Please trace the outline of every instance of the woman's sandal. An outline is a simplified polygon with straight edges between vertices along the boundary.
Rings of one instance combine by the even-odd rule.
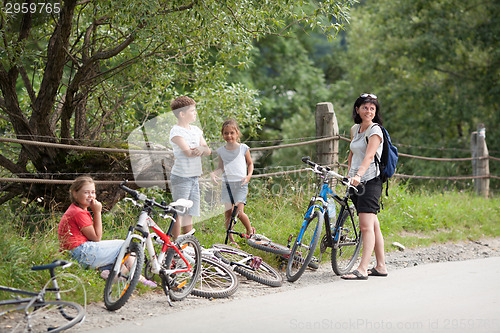
[[[368,276],[364,276],[357,270],[355,270],[343,276],[341,276],[342,279],[347,280],[367,280],[368,278]],[[349,277],[346,275],[354,275],[354,277]]]
[[[382,273],[378,272],[375,268],[370,268],[372,269],[368,269],[368,276],[386,277],[388,276],[388,273]]]

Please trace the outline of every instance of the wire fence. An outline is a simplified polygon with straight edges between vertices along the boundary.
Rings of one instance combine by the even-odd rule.
[[[0,137],[0,142],[24,145],[32,145],[50,148],[62,149],[80,151],[89,151],[116,154],[145,154],[149,155],[160,154],[165,154],[165,150],[161,149],[157,150],[153,149],[144,150],[138,149],[128,149],[110,148],[56,143],[52,142],[48,142]],[[268,151],[296,147],[334,140],[342,140],[350,143],[350,139],[339,135],[330,137],[318,138],[311,138],[297,139],[297,143],[274,145],[270,146],[249,148],[251,152]],[[482,179],[500,179],[500,177],[492,174],[477,176],[468,175],[458,176],[436,177],[417,175],[409,175],[396,173],[393,177],[407,179],[440,180],[459,180]],[[412,155],[399,152],[399,156],[408,158],[428,161],[445,162],[458,162],[480,160],[500,161],[500,158],[490,156],[459,158],[440,158]],[[40,179],[24,177],[1,177],[0,182],[6,182],[42,184],[56,184],[67,185],[72,183],[72,180],[58,179]],[[277,172],[254,174],[251,178],[262,178],[280,176],[299,173],[308,170],[305,168],[299,168],[291,170],[286,170]],[[112,180],[95,180],[96,184],[118,184],[122,181]],[[54,177],[61,176],[61,174],[44,174],[45,177]],[[333,167],[340,167],[347,168],[347,165],[339,163],[338,165],[333,165]]]

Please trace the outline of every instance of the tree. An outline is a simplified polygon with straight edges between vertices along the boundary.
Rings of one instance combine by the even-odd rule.
[[[259,91],[259,99],[261,103],[260,112],[264,119],[262,129],[259,133],[259,140],[291,143],[298,139],[305,138],[313,138],[315,134],[315,105],[320,102],[331,101],[332,96],[325,81],[325,74],[321,65],[327,55],[331,57],[332,43],[322,34],[303,26],[296,26],[294,30],[293,38],[282,38],[272,35],[261,39],[255,43],[255,50],[251,54],[251,64],[243,71],[235,70],[230,77],[231,81],[240,82]],[[300,164],[300,157],[307,155],[314,156],[315,145],[304,146],[277,150],[267,152],[256,161],[256,165],[264,167],[277,166],[291,166]]]
[[[1,5],[0,90],[1,129],[4,134],[27,140],[60,143],[122,146],[128,132],[153,116],[168,110],[168,102],[176,95],[187,93],[200,100],[199,109],[204,125],[211,126],[225,115],[228,109],[246,126],[258,128],[260,120],[255,93],[238,84],[225,84],[228,68],[246,65],[253,41],[267,35],[288,35],[293,24],[300,23],[318,28],[327,33],[335,33],[346,19],[353,0],[324,1],[313,6],[302,1],[196,0],[149,1],[145,0],[116,1],[106,0],[62,0],[43,7],[31,0],[13,2],[5,2]],[[91,153],[79,154],[58,148],[24,144],[18,149],[8,150],[3,146],[0,161],[3,175],[33,178],[73,178],[76,173],[89,172],[106,179],[120,179],[131,170],[126,155],[110,155]],[[16,196],[25,196],[32,200],[43,197],[45,204],[64,201],[66,194],[57,187],[16,183],[1,186],[0,204]],[[108,203],[113,204],[118,198],[115,188],[106,188]]]
[[[379,95],[383,110],[384,123],[391,133],[393,141],[413,146],[442,147],[463,149],[465,157],[469,156],[470,133],[477,128],[478,122],[487,124],[487,140],[492,148],[500,135],[500,127],[494,126],[500,119],[498,99],[500,67],[500,48],[498,36],[500,32],[500,4],[495,1],[464,0],[414,1],[392,1],[380,0],[367,2],[353,9],[350,28],[346,35],[347,50],[342,62],[345,73],[343,80],[335,83],[335,91],[349,92],[344,100],[346,110],[352,107],[352,102],[362,92],[372,92]],[[449,165],[433,168],[429,163],[409,162],[404,166],[409,174],[447,175]],[[470,175],[470,164],[463,164],[459,172]],[[435,157],[446,153],[435,149],[429,152]],[[422,150],[414,152],[422,155]]]

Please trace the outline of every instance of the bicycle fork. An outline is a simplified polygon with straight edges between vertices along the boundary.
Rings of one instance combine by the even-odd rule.
[[[124,243],[121,248],[114,265],[111,271],[116,274],[117,278],[121,273],[121,266],[128,257],[126,259],[125,255],[130,246],[132,241],[138,241],[141,245],[141,247],[144,251],[145,245],[145,239],[149,234],[140,229],[136,227],[131,226],[125,239]],[[142,236],[134,233],[137,230],[141,232]],[[130,266],[128,269],[130,271],[134,270]]]
[[[296,238],[296,243],[302,247],[307,249],[308,251],[310,247],[308,244],[304,244],[302,243],[302,239],[307,228],[307,227],[311,221],[311,215],[314,214],[314,208],[318,208],[320,206],[315,205],[311,205],[307,212],[306,212],[302,226],[299,232],[299,234]],[[318,236],[315,230],[315,232],[311,240],[311,243],[313,243],[315,238]],[[289,240],[291,240],[291,237],[289,237]]]

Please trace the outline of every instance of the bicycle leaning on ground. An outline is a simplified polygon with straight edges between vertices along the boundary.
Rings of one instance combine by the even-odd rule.
[[[130,227],[124,243],[109,275],[104,290],[104,302],[107,309],[113,311],[122,307],[127,301],[137,286],[144,264],[145,248],[149,254],[148,270],[150,274],[157,274],[161,277],[162,287],[171,306],[170,300],[178,301],[183,299],[191,293],[201,273],[201,248],[197,239],[191,234],[179,236],[175,243],[171,240],[173,223],[176,223],[176,217],[178,213],[184,213],[192,204],[192,200],[180,199],[168,205],[164,203],[160,204],[140,193],[125,186],[126,181],[119,184],[121,188],[131,195],[135,203],[143,202],[142,209],[136,225]],[[153,221],[152,216],[155,212],[161,217],[170,220],[170,224],[166,233]],[[153,231],[155,236],[162,241],[161,248],[157,254],[149,228]]]
[[[275,269],[260,257],[249,253],[229,245],[223,244],[215,244],[212,246],[215,256],[217,257],[223,262],[232,267],[239,274],[249,279],[268,286],[275,287],[281,286],[283,281],[281,274]]]
[[[320,253],[325,252],[328,247],[332,247],[331,256],[331,262],[333,270],[337,275],[347,274],[356,262],[362,245],[361,233],[353,205],[350,204],[350,191],[358,191],[356,187],[352,186],[349,179],[335,172],[312,161],[307,157],[303,157],[302,161],[310,166],[309,170],[318,175],[319,182],[316,195],[312,197],[306,212],[300,231],[293,244],[287,265],[286,274],[288,281],[292,282],[297,280],[303,273],[308,265],[314,257],[315,251],[321,235],[321,223],[325,224],[325,234],[321,241]],[[334,193],[330,185],[334,178],[347,187],[342,198]],[[335,223],[333,224],[337,203],[340,207]],[[328,198],[334,199],[330,206]]]
[[[197,296],[209,298],[218,298],[227,297],[235,293],[239,284],[238,278],[234,272],[239,273],[249,279],[268,286],[274,287],[278,287],[282,285],[282,279],[281,274],[270,265],[262,260],[262,258],[246,252],[240,249],[224,244],[215,244],[209,249],[202,248],[202,272],[200,277],[192,294]]]
[[[238,288],[239,284],[239,279],[231,266],[225,263],[217,257],[213,252],[218,251],[214,248],[206,249],[202,247],[202,267],[200,276],[192,292],[192,295],[211,299],[228,297],[234,294]]]
[[[287,246],[277,243],[273,241],[264,235],[258,234],[252,234],[247,240],[247,244],[252,247],[265,252],[272,253],[276,255],[280,263],[279,270],[283,272],[286,268],[291,251],[291,242],[294,236],[289,234]],[[319,261],[314,258],[309,262],[308,267],[313,270],[319,269]]]
[[[85,317],[85,309],[79,304],[74,302],[62,300],[61,294],[68,291],[60,289],[57,279],[64,274],[73,281],[79,281],[85,295],[85,290],[79,278],[72,274],[68,273],[55,274],[55,269],[59,267],[64,268],[70,267],[73,263],[68,261],[60,260],[56,260],[49,264],[38,266],[33,266],[31,269],[35,271],[49,270],[51,278],[40,291],[36,292],[9,287],[4,286],[0,286],[0,292],[28,296],[24,298],[18,297],[0,301],[0,332],[60,332],[69,328],[83,321]],[[71,288],[76,288],[72,284]]]

